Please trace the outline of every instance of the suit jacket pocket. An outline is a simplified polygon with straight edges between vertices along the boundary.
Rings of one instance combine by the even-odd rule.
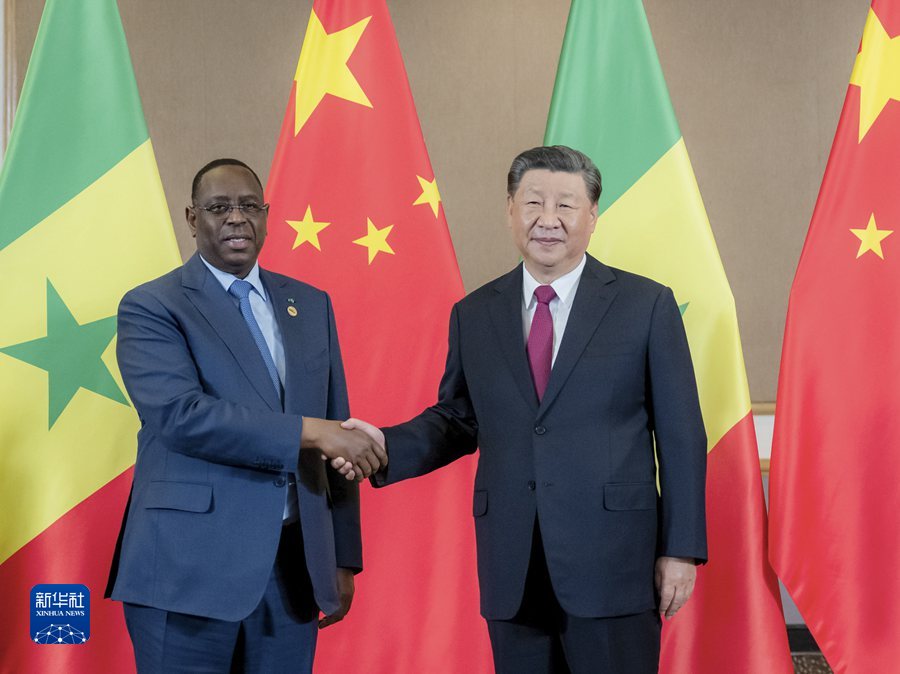
[[[655,482],[642,482],[640,483],[609,483],[604,485],[604,506],[606,510],[613,511],[644,510],[654,510],[657,506],[657,491]]]
[[[485,490],[475,490],[473,497],[473,517],[479,517],[487,513],[488,503],[488,492]]]
[[[202,513],[209,511],[212,503],[212,486],[208,484],[167,481],[154,481],[149,484],[144,501],[145,508],[152,509],[168,509]]]

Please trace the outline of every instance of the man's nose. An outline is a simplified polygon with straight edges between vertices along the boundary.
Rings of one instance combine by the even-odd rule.
[[[245,216],[243,212],[237,205],[232,205],[230,209],[226,215],[225,223],[240,223],[245,221]]]
[[[560,224],[556,208],[552,205],[545,204],[540,213],[538,219],[538,225],[545,227],[556,227]]]

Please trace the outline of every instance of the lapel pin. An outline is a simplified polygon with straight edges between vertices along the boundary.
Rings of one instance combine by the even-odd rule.
[[[290,304],[294,304],[295,302],[294,298],[290,297],[291,298],[287,298],[287,302]]]
[[[287,307],[287,312],[291,317],[295,317],[299,314],[295,306],[292,305]]]

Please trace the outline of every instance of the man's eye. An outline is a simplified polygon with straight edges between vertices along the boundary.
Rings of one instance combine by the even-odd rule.
[[[572,207],[568,204],[563,203],[558,205],[561,208],[568,209]]]
[[[253,214],[257,214],[262,210],[262,206],[260,204],[253,202],[248,202],[240,204],[240,208],[244,213]]]
[[[227,204],[221,203],[213,203],[205,209],[213,215],[221,215],[229,211],[229,207]]]

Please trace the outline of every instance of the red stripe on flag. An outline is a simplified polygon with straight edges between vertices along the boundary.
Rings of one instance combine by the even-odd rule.
[[[0,566],[0,590],[4,606],[2,648],[0,671],[18,674],[25,672],[84,674],[103,672],[134,673],[134,655],[123,617],[121,604],[103,598],[114,548],[134,472],[129,469],[74,507]],[[37,645],[30,638],[30,589],[41,583],[85,584],[91,592],[89,641],[82,645]]]
[[[664,673],[704,672],[757,673],[793,672],[776,577],[766,558],[767,542],[765,507],[752,414],[748,414],[726,433],[709,454],[707,481],[707,515],[709,563],[699,568],[697,585],[691,599],[677,617],[664,626],[660,670]]]

